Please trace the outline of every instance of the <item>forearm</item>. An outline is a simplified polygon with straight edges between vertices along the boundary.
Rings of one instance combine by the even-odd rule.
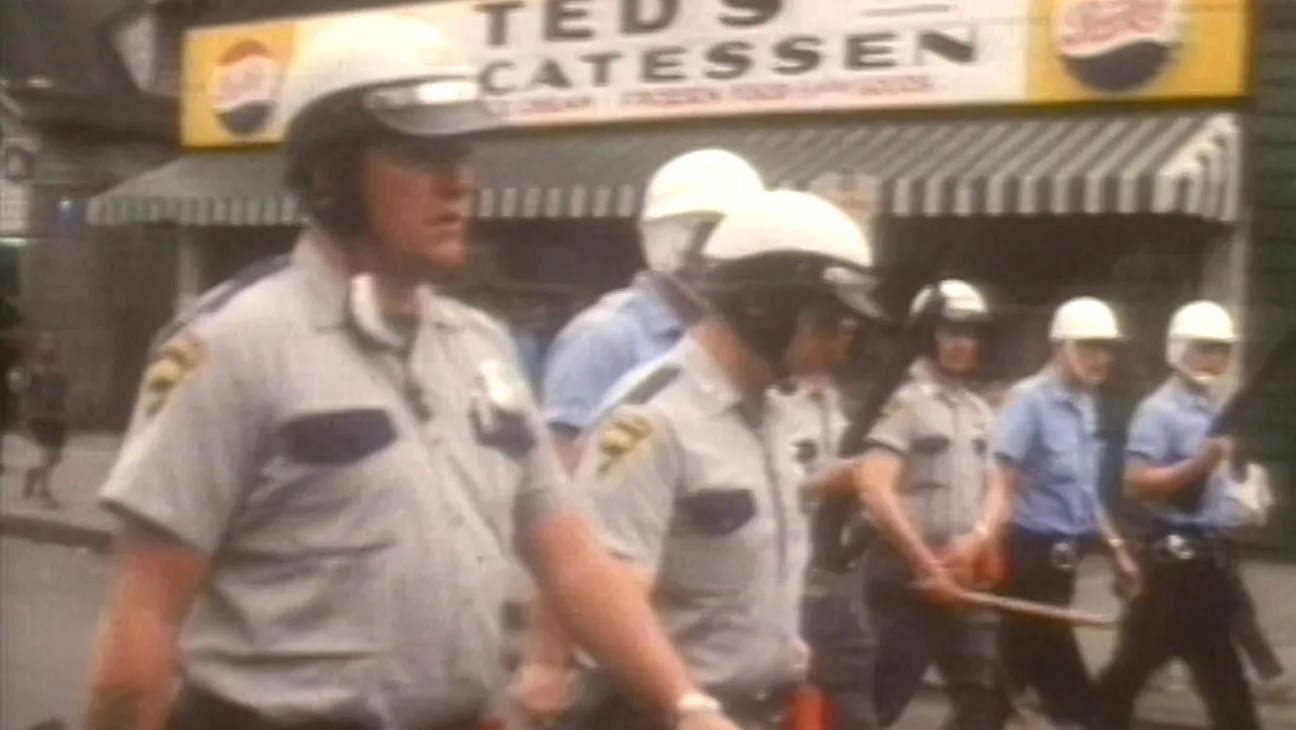
[[[855,484],[861,499],[873,520],[880,528],[885,538],[921,573],[925,574],[933,571],[940,565],[940,561],[911,523],[896,496],[895,483],[900,469],[887,467],[866,456],[855,471]]]
[[[1219,460],[1209,452],[1204,452],[1194,457],[1172,465],[1162,466],[1141,466],[1129,468],[1126,476],[1135,494],[1147,498],[1165,498],[1194,485],[1207,478],[1218,464]]]
[[[179,543],[141,523],[128,521],[116,544],[117,571],[98,634],[91,674],[91,694],[85,727],[89,730],[159,730],[165,726],[170,712],[175,679],[176,645],[179,629],[206,574],[207,556]]]
[[[1010,517],[1011,502],[1009,487],[1005,482],[1001,471],[992,467],[988,470],[985,496],[982,506],[981,514],[977,524],[977,530],[981,538],[990,539],[997,535]]]
[[[174,679],[173,671],[175,632],[158,617],[145,615],[126,616],[108,615],[101,628],[91,678],[91,693],[85,727],[89,730],[162,730],[169,715]]]
[[[811,475],[802,485],[802,492],[810,495],[818,499],[833,497],[853,493],[855,488],[853,483],[854,461],[850,459],[835,459]]]
[[[537,565],[540,581],[550,606],[572,639],[590,653],[637,695],[664,711],[670,711],[680,696],[694,687],[686,669],[652,610],[644,582],[635,578],[631,571],[598,546],[582,520],[568,518],[561,527],[551,527],[568,533],[562,541],[566,548],[559,560],[540,560]]]
[[[548,667],[555,669],[565,669],[570,665],[572,655],[570,642],[559,618],[543,596],[537,595],[529,605],[529,628],[524,649],[523,664]]]

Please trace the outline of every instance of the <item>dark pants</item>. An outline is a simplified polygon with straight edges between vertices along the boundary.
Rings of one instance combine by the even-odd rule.
[[[165,730],[380,730],[380,725],[375,721],[316,718],[287,722],[270,719],[251,709],[191,686],[186,686],[179,693]],[[435,727],[427,730],[475,730],[476,721],[464,721]]]
[[[864,598],[863,561],[843,572],[814,567],[808,571],[802,617],[802,634],[811,651],[809,679],[824,695],[828,705],[826,730],[873,730],[878,727],[873,705],[876,644]]]
[[[1099,680],[1106,729],[1121,730],[1129,729],[1135,700],[1149,675],[1173,656],[1185,661],[1206,704],[1214,726],[1219,730],[1255,730],[1259,726],[1249,687],[1230,630],[1243,599],[1237,588],[1232,557],[1224,544],[1206,540],[1191,558],[1174,558],[1152,549],[1143,551],[1142,560],[1146,581],[1144,593],[1130,604],[1123,619],[1114,656]]]
[[[1064,624],[1005,614],[1003,619],[1002,640],[1004,666],[1014,690],[1022,690],[1033,686],[1038,692],[1045,712],[1053,722],[1095,727],[1097,694],[1072,628]],[[1005,549],[1007,576],[1001,591],[1006,596],[1068,607],[1074,599],[1076,579],[1075,566],[1081,548],[1076,542],[1065,537],[1032,532],[1014,526],[1007,531]]]
[[[1009,709],[999,674],[999,619],[993,612],[977,609],[939,606],[927,600],[912,588],[914,576],[903,560],[888,548],[876,547],[866,556],[868,609],[877,636],[876,679],[874,702],[880,726],[888,727],[898,719],[914,695],[928,667],[935,663],[947,686],[953,714],[948,726],[957,730],[996,730],[1004,726]]]
[[[585,676],[580,697],[566,717],[559,721],[551,730],[675,730],[674,724],[660,713],[636,703],[617,690],[605,676],[595,674]],[[710,691],[722,704],[726,715],[743,730],[786,730],[788,719],[795,690],[795,685],[786,685],[752,696],[740,696]]]
[[[1254,600],[1246,585],[1237,560],[1229,560],[1230,574],[1239,603],[1232,622],[1233,638],[1261,679],[1270,679],[1283,673],[1284,669],[1280,660],[1259,625]]]

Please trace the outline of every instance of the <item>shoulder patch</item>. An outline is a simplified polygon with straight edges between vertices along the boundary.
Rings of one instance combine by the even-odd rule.
[[[145,415],[151,417],[162,409],[174,388],[178,385],[190,374],[203,364],[206,354],[206,348],[202,341],[189,336],[173,338],[158,349],[145,374],[140,399],[140,407]]]
[[[622,414],[616,416],[600,429],[597,442],[599,457],[597,475],[602,476],[634,450],[655,432],[655,426],[648,417],[636,414]]]
[[[642,381],[627,392],[619,402],[624,404],[637,405],[642,405],[679,377],[681,370],[677,364],[663,364],[645,377]]]

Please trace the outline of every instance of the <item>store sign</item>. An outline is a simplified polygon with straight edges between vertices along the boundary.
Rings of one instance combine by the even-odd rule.
[[[1237,96],[1243,91],[1246,18],[1241,0],[809,0],[455,0],[401,6],[398,11],[424,18],[460,42],[479,67],[482,91],[500,116],[519,126],[760,113],[1196,96]],[[282,75],[291,72],[292,51],[335,14],[275,22],[196,29],[187,38],[182,132],[186,144],[202,146],[275,141],[284,126],[272,113]],[[1199,71],[1180,82],[1174,77],[1183,65],[1210,70],[1210,84]],[[1238,58],[1236,65],[1213,63],[1230,54]],[[1208,24],[1221,32],[1197,32]]]

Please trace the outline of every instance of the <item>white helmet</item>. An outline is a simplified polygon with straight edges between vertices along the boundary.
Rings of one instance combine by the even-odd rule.
[[[764,189],[763,181],[755,169],[743,158],[727,150],[709,148],[691,151],[675,157],[660,167],[653,175],[647,185],[641,217],[646,222],[679,215],[694,214],[724,215],[739,201]]]
[[[435,27],[418,18],[395,12],[376,12],[330,20],[303,41],[286,72],[278,113],[286,125],[285,140],[290,167],[295,167],[308,152],[346,136],[377,130],[418,137],[452,137],[484,131],[498,125],[483,105],[475,71],[458,49]]]
[[[944,320],[956,322],[983,322],[989,318],[989,310],[984,298],[977,289],[965,281],[957,279],[946,279],[939,282],[939,290],[943,300],[940,316]],[[921,289],[912,302],[910,309],[910,316],[916,316],[927,306],[932,294],[934,287],[929,285]]]
[[[1184,305],[1175,311],[1168,326],[1166,342],[1166,362],[1171,367],[1185,373],[1204,385],[1210,385],[1214,378],[1184,371],[1184,360],[1190,342],[1199,341],[1233,344],[1238,339],[1232,318],[1226,310],[1217,303],[1205,300],[1198,300]]]
[[[1062,304],[1055,312],[1050,329],[1050,339],[1054,341],[1065,340],[1118,340],[1123,339],[1116,317],[1109,305],[1095,297],[1084,296],[1071,299]]]
[[[799,286],[827,291],[856,312],[873,317],[882,315],[873,297],[874,279],[866,272],[873,267],[872,246],[858,225],[846,214],[831,203],[811,193],[788,190],[774,190],[751,195],[723,218],[702,246],[699,255],[703,277],[729,288]]]

